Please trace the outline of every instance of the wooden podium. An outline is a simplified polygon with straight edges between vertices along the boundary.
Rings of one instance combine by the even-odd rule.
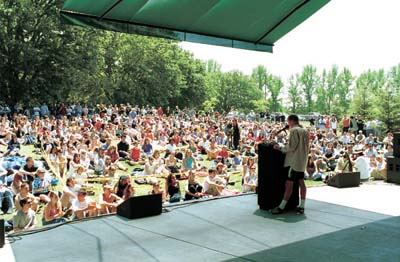
[[[278,206],[282,201],[285,189],[285,185],[288,175],[288,168],[284,168],[285,155],[281,151],[273,149],[274,143],[263,143],[258,146],[258,202],[260,209],[269,210]],[[291,197],[288,202],[285,209],[288,210],[294,210],[299,204],[299,185],[296,181],[293,186],[293,191]]]

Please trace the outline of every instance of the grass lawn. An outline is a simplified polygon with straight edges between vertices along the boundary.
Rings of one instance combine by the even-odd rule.
[[[32,146],[22,146],[21,154],[25,156],[32,156],[36,160],[41,160],[41,155],[33,153],[34,147]],[[229,189],[233,189],[241,191],[241,174],[232,174],[230,181],[236,184],[232,186],[228,186]],[[149,193],[152,189],[152,185],[139,185],[135,184],[136,195],[145,195]],[[97,200],[102,190],[100,183],[93,183],[95,194],[94,196],[91,196],[92,199]],[[124,163],[125,166],[128,167],[128,171],[125,172],[117,169],[117,175],[119,176],[123,174],[130,174],[134,167]],[[320,181],[306,181],[306,185],[309,187],[325,185]],[[181,196],[184,196],[187,183],[185,180],[180,181]],[[37,214],[37,218],[38,226],[42,226],[42,215],[44,204],[42,204],[41,211]],[[201,164],[207,167],[211,165],[212,161],[202,161]],[[12,215],[2,215],[0,218],[3,218],[7,220],[12,218]],[[165,188],[165,180],[161,178],[161,188]],[[62,185],[58,185],[55,189],[61,191],[62,189]],[[202,183],[204,178],[199,177],[199,182]],[[0,147],[0,151],[5,151],[5,147]]]

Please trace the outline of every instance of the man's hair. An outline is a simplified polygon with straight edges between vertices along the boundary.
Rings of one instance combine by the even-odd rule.
[[[32,201],[28,198],[24,198],[19,201],[21,202],[19,202],[21,207],[22,207],[26,204],[31,202]]]
[[[292,121],[298,124],[299,122],[299,117],[297,115],[291,114],[293,115],[289,115],[287,120],[290,121]]]

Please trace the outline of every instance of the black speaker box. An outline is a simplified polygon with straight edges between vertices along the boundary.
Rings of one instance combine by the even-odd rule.
[[[348,173],[341,173],[337,174],[329,179],[327,183],[330,187],[331,186],[339,188],[356,187],[360,186],[360,172],[350,172]]]
[[[148,195],[133,197],[128,199],[122,203],[117,207],[117,215],[125,217],[131,219],[159,215],[162,213],[162,194],[156,194],[154,195]]]
[[[0,248],[2,248],[4,246],[5,242],[5,221],[4,219],[0,219]]]
[[[395,183],[400,184],[400,158],[396,157],[388,157],[387,160],[387,182]]]
[[[393,156],[399,158],[400,158],[400,132],[396,132],[398,133],[394,133],[393,140]]]
[[[263,143],[258,145],[258,204],[262,210],[269,210],[278,206],[282,201],[285,190],[285,185],[288,175],[288,168],[284,168],[285,154],[278,150],[273,149],[274,143]],[[293,186],[293,192],[286,206],[286,210],[294,210],[299,204],[299,185],[296,181]]]

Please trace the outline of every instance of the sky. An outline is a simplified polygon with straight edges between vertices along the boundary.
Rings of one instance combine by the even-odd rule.
[[[316,66],[320,72],[325,68],[329,69],[332,65],[336,64],[341,68],[346,67],[350,69],[353,74],[357,75],[369,69],[389,68],[400,63],[400,35],[399,31],[400,21],[400,0],[333,0],[308,19],[275,43],[273,54],[267,53],[183,42],[180,44],[183,48],[192,52],[196,58],[203,60],[213,59],[222,65],[222,71],[239,70],[247,74],[251,74],[252,69],[260,64],[266,66],[269,72],[287,79],[292,74],[300,73],[305,65],[310,64]]]

